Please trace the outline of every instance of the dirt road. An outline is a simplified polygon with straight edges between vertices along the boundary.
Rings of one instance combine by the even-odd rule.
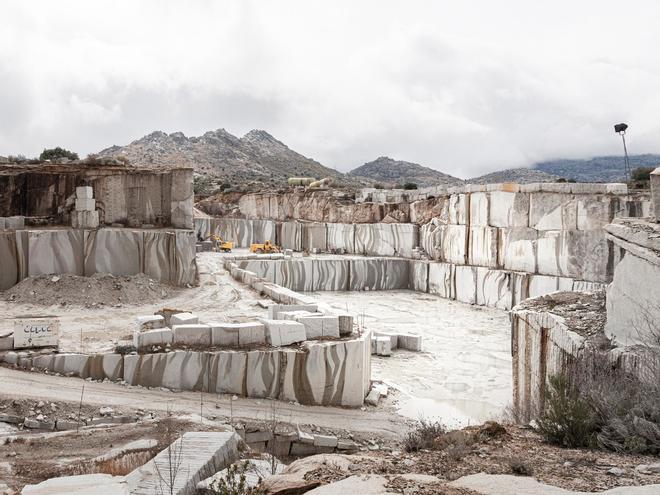
[[[0,367],[0,399],[29,399],[49,401],[65,401],[77,403],[80,399],[82,387],[84,383],[84,404],[91,405],[130,408],[142,408],[148,411],[157,411],[199,415],[202,401],[204,416],[210,415],[231,417],[232,411],[234,419],[265,421],[271,417],[273,402],[280,421],[293,424],[310,425],[332,429],[342,429],[389,439],[400,437],[407,429],[405,419],[396,414],[382,409],[372,409],[364,410],[300,405],[286,402],[263,399],[238,398],[234,400],[230,410],[230,396],[189,392],[179,392],[123,386],[112,383],[89,382],[78,379],[28,372]]]

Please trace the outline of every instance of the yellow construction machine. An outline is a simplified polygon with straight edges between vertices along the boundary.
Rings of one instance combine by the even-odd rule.
[[[213,242],[213,246],[216,251],[231,252],[233,248],[233,241],[224,241],[218,234],[212,234],[208,236],[207,235],[206,240],[210,240]]]
[[[250,253],[263,254],[281,253],[281,248],[273,243],[269,240],[262,244],[257,243],[251,244],[250,249]]]

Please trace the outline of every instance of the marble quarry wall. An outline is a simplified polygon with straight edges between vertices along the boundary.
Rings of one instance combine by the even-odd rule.
[[[567,277],[548,276],[439,262],[396,258],[370,258],[354,256],[262,259],[256,257],[245,259],[237,259],[235,263],[238,267],[270,282],[295,291],[310,292],[320,291],[399,290],[412,290],[430,293],[462,302],[508,310],[525,299],[561,290],[590,290],[602,288],[603,284],[577,281]]]
[[[48,164],[41,165],[7,166],[0,168],[0,217],[22,216],[35,217],[51,225],[70,225],[71,200],[77,186],[91,186],[102,225],[120,224],[124,226],[139,228],[146,224],[161,227],[171,227],[185,229],[193,229],[193,169],[149,170],[124,167]]]
[[[104,228],[96,230],[62,229],[34,229],[10,231],[0,231],[0,290],[8,289],[27,277],[49,274],[72,274],[82,276],[89,276],[95,273],[107,273],[115,275],[130,275],[144,273],[155,280],[176,285],[194,284],[197,279],[197,266],[195,256],[195,236],[193,230],[159,230]]]
[[[8,352],[2,354],[2,361],[26,369],[46,370],[64,375],[97,380],[123,380],[129,384],[147,387],[163,387],[176,390],[234,394],[258,398],[272,398],[297,402],[308,405],[361,406],[370,388],[371,333],[366,332],[351,340],[305,342],[299,349],[287,348],[251,350],[234,350],[206,352],[180,350],[153,354],[40,354]]]
[[[651,344],[657,346],[660,342],[660,297],[659,293],[660,285],[660,224],[639,219],[621,219],[606,227],[608,237],[617,247],[623,251],[622,260],[615,268],[613,280],[607,290],[607,317],[606,334],[620,345]]]
[[[648,194],[629,195],[624,184],[552,184],[504,184],[469,186],[411,191],[389,197],[390,192],[377,190],[364,198],[378,201],[381,195],[386,199],[412,202],[391,204],[407,206],[401,220],[344,223],[331,221],[321,222],[279,221],[283,219],[309,219],[308,208],[318,212],[320,207],[306,204],[313,196],[305,193],[285,194],[252,194],[241,197],[242,212],[248,219],[220,219],[221,223],[246,225],[227,230],[231,232],[273,232],[273,225],[253,223],[275,221],[276,242],[286,249],[411,258],[419,257],[417,251],[419,247],[433,260],[451,264],[590,282],[609,283],[621,253],[606,236],[604,227],[618,217],[636,217],[650,215],[651,205]],[[287,204],[286,216],[279,214],[280,207],[272,205]],[[251,234],[237,234],[241,246]],[[377,203],[357,202],[355,208]]]
[[[517,420],[525,424],[536,418],[543,409],[548,380],[552,376],[562,372],[571,361],[577,358],[584,344],[584,337],[569,329],[561,317],[545,311],[519,310],[514,309],[511,313],[512,328],[511,343],[512,348],[513,394],[513,409],[517,415]]]
[[[217,234],[225,240],[233,241],[235,247],[249,247],[253,243],[262,243],[267,240],[276,241],[276,223],[271,220],[249,220],[233,218],[195,218],[194,222],[195,226],[195,231],[198,238],[206,239],[210,235]]]

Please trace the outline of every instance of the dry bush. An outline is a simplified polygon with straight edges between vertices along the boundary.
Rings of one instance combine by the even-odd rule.
[[[414,430],[408,433],[404,439],[403,446],[406,452],[416,452],[420,450],[426,450],[434,448],[436,438],[446,433],[446,430],[444,426],[438,422],[434,422],[428,421],[423,418],[419,420],[417,425]]]
[[[509,460],[509,466],[513,474],[520,476],[533,476],[533,469],[531,465],[523,460],[519,458],[513,458]]]
[[[569,447],[582,447],[599,448],[621,452],[660,455],[660,374],[657,366],[647,367],[645,372],[649,372],[656,378],[643,380],[614,365],[605,354],[594,351],[586,354],[576,363],[568,367],[566,373],[552,377],[543,415],[539,421],[539,430],[547,441]],[[655,362],[656,356],[645,357],[646,364]]]

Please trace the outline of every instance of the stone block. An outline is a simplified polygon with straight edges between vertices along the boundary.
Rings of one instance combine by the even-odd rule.
[[[327,223],[326,226],[327,244],[327,248],[329,252],[351,253],[355,253],[355,224]]]
[[[134,334],[134,344],[137,349],[140,349],[153,346],[160,346],[164,347],[169,344],[172,344],[173,340],[173,333],[171,329],[167,328],[159,328],[161,329],[148,330],[137,333]]]
[[[535,229],[527,228],[512,228],[508,229],[500,229],[499,238],[499,247],[498,251],[499,255],[498,265],[508,270],[532,273],[536,273],[536,254],[538,233]]]
[[[80,186],[76,187],[76,199],[91,199],[94,197],[93,192],[93,188],[90,186]]]
[[[413,334],[397,334],[397,343],[399,348],[415,352],[422,352],[422,336]]]
[[[651,212],[656,222],[660,222],[660,167],[658,167],[650,174],[650,178],[652,195],[652,205]]]
[[[531,275],[529,283],[529,290],[528,297],[533,298],[549,294],[557,291],[559,286],[558,283],[558,277],[554,276],[536,275]]]
[[[409,274],[410,278],[409,285],[410,290],[421,292],[428,292],[429,276],[429,262],[418,260],[410,261],[410,267]]]
[[[304,325],[306,337],[307,340],[327,337],[336,338],[340,338],[339,325],[339,317],[331,315],[298,315],[294,320]]]
[[[283,312],[302,311],[307,311],[313,313],[317,311],[318,305],[296,305],[278,304],[274,304],[268,307],[268,319],[274,320],[279,319],[279,313]]]
[[[248,443],[269,442],[273,436],[271,431],[267,430],[259,430],[255,431],[245,431],[245,442]]]
[[[188,312],[178,313],[171,315],[170,320],[170,325],[173,327],[177,325],[184,325],[195,324],[199,323],[199,318],[195,315]]]
[[[316,454],[317,450],[315,446],[299,442],[293,442],[291,446],[290,454],[293,456],[307,456]]]
[[[442,231],[441,237],[442,239],[442,257],[443,261],[449,262],[461,265],[466,264],[468,251],[468,228],[464,225],[448,225],[440,227]]]
[[[86,198],[86,199],[77,198],[75,201],[75,211],[88,211],[90,212],[95,210],[96,206],[95,199]]]
[[[513,192],[498,191],[490,192],[489,223],[490,226],[507,228],[518,227],[529,227],[529,194]]]
[[[211,345],[211,330],[209,326],[204,324],[181,324],[172,326],[173,338],[173,343],[192,346],[205,346],[207,347]]]
[[[10,217],[4,217],[4,228],[10,230],[20,230],[25,228],[25,216],[12,216]]]
[[[28,231],[28,258],[29,262],[28,271],[28,276],[35,276],[47,274],[59,274],[66,273],[83,276],[84,239],[82,230],[50,230]]]
[[[348,291],[349,281],[350,262],[345,259],[313,259],[312,266],[313,291]]]
[[[477,286],[476,267],[468,266],[454,266],[455,290],[454,298],[459,301],[470,304],[476,304],[476,290]]]
[[[529,223],[530,227],[540,231],[545,230],[575,230],[577,227],[577,200],[574,195],[558,193],[532,193],[530,199],[530,214]]]
[[[456,225],[466,225],[469,219],[468,196],[465,194],[451,194],[449,201],[449,223]]]
[[[391,346],[391,339],[388,337],[377,337],[374,339],[376,350],[376,354],[380,356],[390,356],[392,351]]]
[[[266,328],[266,339],[268,344],[274,347],[278,347],[290,345],[294,343],[306,341],[306,335],[305,326],[301,323],[295,321],[285,320],[262,320]]]
[[[73,211],[71,215],[71,222],[72,228],[77,229],[94,229],[98,228],[100,224],[99,219],[99,212],[96,210],[92,211]]]
[[[419,226],[411,224],[399,223],[388,224],[380,223],[378,224],[355,224],[355,249],[356,253],[374,256],[399,256],[408,258],[412,257],[412,249],[417,246],[419,234]]]
[[[249,333],[253,331],[259,332],[263,332],[263,324],[256,322],[230,323],[221,322],[210,322],[208,324],[211,329],[211,346],[223,346],[236,347],[240,345],[239,336],[241,331]]]
[[[618,199],[611,196],[606,195],[592,196],[590,195],[577,198],[577,230],[589,230],[602,229],[614,219],[614,208],[618,209]]]
[[[302,223],[302,249],[310,252],[317,250],[321,252],[327,252],[327,236],[325,223],[319,223],[315,222],[313,223]]]
[[[276,351],[272,352],[259,350],[247,352],[246,374],[246,388],[247,396],[252,397],[275,398],[279,397],[280,387],[281,353]]]
[[[429,265],[429,293],[437,295],[444,298],[453,298],[454,290],[454,281],[452,265],[448,263],[431,262]]]
[[[108,273],[121,276],[135,275],[145,270],[142,261],[144,253],[144,239],[143,232],[126,229],[104,228],[97,230],[85,231],[84,246],[84,276],[90,276],[96,273]],[[161,261],[168,266],[172,261],[166,257]],[[155,279],[162,280],[162,278],[154,276]],[[149,272],[150,277],[155,275]]]
[[[475,266],[483,266],[493,268],[498,267],[498,235],[499,229],[492,227],[470,227],[469,232],[469,241],[468,264]]]
[[[313,445],[314,443],[314,435],[300,430],[299,429],[297,433],[299,442],[304,444]]]
[[[489,216],[489,197],[487,192],[472,192],[469,196],[469,222],[470,226],[481,226],[483,227],[488,226]]]
[[[511,287],[511,273],[507,271],[497,270],[493,270],[483,267],[476,267],[477,288],[476,295],[476,304],[484,306],[497,308],[505,310],[510,310],[513,306],[513,295]]]
[[[314,441],[313,445],[317,447],[329,447],[333,448],[337,446],[338,442],[337,437],[333,436],[314,434]]]
[[[165,325],[165,319],[163,315],[144,315],[136,317],[136,331],[139,332],[146,330],[149,330],[163,328]]]
[[[247,396],[246,379],[247,357],[247,352],[222,351],[209,354],[210,380],[208,387],[209,391],[217,393],[224,393],[235,394]]]
[[[243,347],[257,345],[264,345],[267,343],[266,338],[266,329],[264,324],[253,324],[252,325],[239,328],[239,346]]]
[[[378,258],[365,259],[363,258],[355,258],[350,260],[350,290],[384,290],[409,289],[409,261],[402,259]]]
[[[346,313],[337,313],[338,321],[339,332],[340,336],[350,335],[353,330],[354,320],[354,316],[350,314]]]

